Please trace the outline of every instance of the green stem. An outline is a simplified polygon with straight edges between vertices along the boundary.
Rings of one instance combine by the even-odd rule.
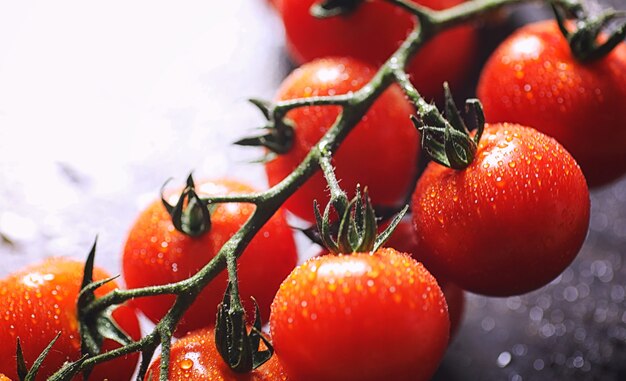
[[[345,191],[340,187],[335,175],[333,166],[331,161],[332,159],[332,152],[328,151],[324,151],[320,159],[319,163],[329,187],[331,196],[330,200],[337,212],[339,216],[342,216],[348,207],[349,201]]]
[[[351,94],[340,94],[342,95],[330,96],[318,96],[285,100],[277,102],[274,108],[274,114],[276,119],[282,118],[289,111],[296,108],[311,106],[321,106],[325,105],[344,106],[348,106],[351,99]]]

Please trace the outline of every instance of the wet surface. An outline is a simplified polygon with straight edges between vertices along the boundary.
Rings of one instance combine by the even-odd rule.
[[[170,176],[181,184],[192,169],[197,177],[239,176],[260,187],[266,184],[261,166],[247,164],[261,156],[259,151],[232,147],[230,143],[261,123],[260,115],[244,100],[251,96],[270,98],[289,68],[279,21],[263,0],[221,2],[219,8],[202,1],[183,6],[143,1],[130,5],[120,2],[94,8],[68,2],[52,5],[42,1],[0,3],[0,236],[1,276],[47,256],[60,255],[84,259],[95,236],[99,235],[98,264],[117,274],[120,270],[120,254],[127,230],[140,209],[157,196],[160,187]],[[559,278],[540,290],[518,297],[493,299],[469,294],[465,320],[436,378],[440,380],[626,380],[626,178],[592,193],[592,212],[589,236],[578,258]],[[485,45],[493,44],[514,25],[536,16],[537,8],[530,8],[510,23],[487,31]]]

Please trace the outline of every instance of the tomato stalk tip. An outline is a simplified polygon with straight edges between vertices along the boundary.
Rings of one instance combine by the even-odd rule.
[[[626,12],[618,11],[612,9],[608,9],[596,16],[589,16],[582,3],[573,2],[571,3],[566,2],[564,3],[552,3],[551,5],[560,30],[568,42],[572,53],[575,58],[581,62],[588,62],[600,59],[608,54],[619,44],[623,41],[626,36],[626,22],[623,22],[616,30],[609,34],[605,41],[601,42],[599,40],[600,35],[606,28],[608,24],[618,18],[622,18],[626,17]],[[570,30],[568,23],[570,17],[574,19],[574,30]]]

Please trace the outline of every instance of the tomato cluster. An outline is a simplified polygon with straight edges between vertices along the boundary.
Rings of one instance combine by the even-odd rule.
[[[223,271],[198,295],[180,320],[174,335],[181,337],[171,348],[168,380],[428,380],[434,373],[462,317],[464,290],[492,296],[518,295],[542,287],[561,273],[576,256],[586,236],[590,211],[588,186],[608,183],[626,172],[626,128],[626,114],[621,104],[626,97],[626,46],[622,42],[606,56],[590,63],[577,62],[555,22],[528,25],[510,37],[494,53],[483,70],[477,92],[485,106],[486,125],[473,135],[478,140],[467,168],[453,169],[431,161],[417,180],[420,134],[409,117],[417,112],[401,87],[394,83],[378,96],[333,156],[334,173],[344,191],[367,188],[375,208],[394,209],[410,198],[410,217],[401,221],[383,249],[318,255],[297,267],[298,254],[292,230],[285,219],[288,212],[308,222],[316,221],[313,202],[329,204],[328,180],[319,172],[306,181],[260,229],[243,252],[237,267],[239,292],[251,324],[254,313],[251,297],[258,303],[261,321],[268,323],[276,356],[248,374],[234,373],[216,350],[215,317],[230,277]],[[274,102],[354,94],[370,83],[383,63],[415,26],[416,19],[405,10],[383,1],[368,1],[340,17],[317,19],[308,13],[314,0],[282,0],[275,3],[284,23],[290,55],[301,65],[284,80]],[[79,359],[81,348],[76,306],[83,265],[64,259],[53,259],[14,274],[0,282],[0,304],[4,319],[0,337],[6,344],[0,350],[0,379],[19,377],[13,343],[22,340],[26,362],[31,364],[59,331],[61,335],[44,361],[38,379],[51,375],[65,362]],[[122,257],[124,282],[130,290],[185,281],[207,265],[259,207],[252,203],[234,202],[200,205],[210,210],[210,226],[198,236],[180,230],[170,209],[157,199],[141,213],[130,229]],[[475,26],[466,26],[444,32],[426,44],[406,70],[418,91],[430,98],[436,97],[444,80],[463,83],[470,58],[476,45]],[[342,114],[341,105],[306,105],[288,110],[283,121],[294,130],[288,148],[264,165],[270,187],[288,178]],[[156,324],[172,309],[175,294],[137,298],[113,311],[115,322],[134,340],[140,335],[134,307]],[[219,179],[194,185],[199,198],[253,194],[256,190],[237,180]],[[129,355],[94,368],[89,379],[130,380],[138,355]],[[437,9],[459,4],[457,0],[422,0],[412,2]],[[156,379],[162,359],[157,358],[149,368],[147,378]],[[96,291],[98,297],[118,287],[110,281]],[[181,190],[164,197],[172,205],[180,199]],[[120,345],[106,339],[101,347],[106,351]],[[96,269],[95,281],[108,277]],[[346,229],[342,218],[337,231]]]

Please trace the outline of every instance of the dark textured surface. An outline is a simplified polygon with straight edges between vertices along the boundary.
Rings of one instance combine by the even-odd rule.
[[[181,183],[190,169],[199,177],[239,176],[263,187],[265,180],[260,166],[245,164],[260,156],[258,151],[235,148],[228,144],[261,122],[258,113],[244,101],[249,95],[270,98],[288,68],[280,24],[263,0],[235,0],[215,6],[208,2],[186,2],[184,6],[161,2],[115,2],[89,6],[80,2],[0,2],[0,231],[6,239],[0,242],[1,276],[47,255],[65,255],[83,260],[95,235],[100,234],[98,263],[117,274],[125,233],[139,209],[156,196],[160,185],[171,176]],[[626,247],[626,178],[592,194],[591,228],[586,244],[575,262],[549,286],[525,296],[502,299],[468,296],[466,318],[436,378],[440,380],[625,380],[626,376],[626,268],[623,264]],[[483,36],[486,51],[516,24],[523,23],[541,13],[536,7],[526,7],[505,25],[491,27]]]

